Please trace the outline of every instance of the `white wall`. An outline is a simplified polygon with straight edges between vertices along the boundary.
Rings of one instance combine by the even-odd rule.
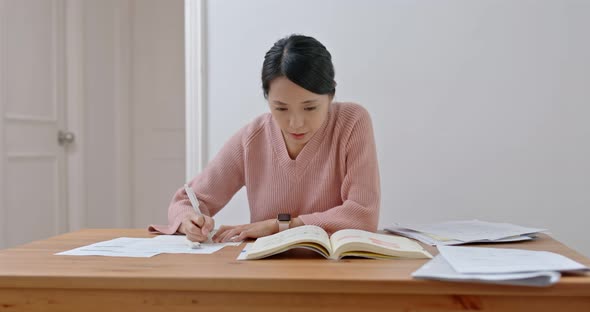
[[[226,139],[244,124],[267,109],[262,95],[259,76],[264,54],[276,40],[288,34],[299,33],[314,36],[326,45],[332,54],[336,70],[337,100],[360,102],[371,112],[375,128],[382,184],[381,227],[391,222],[424,221],[475,218],[549,228],[554,236],[585,254],[590,255],[584,229],[590,216],[590,57],[590,18],[590,1],[290,1],[227,1],[208,1],[208,137],[210,158],[218,151]],[[250,219],[243,190],[217,217],[217,224],[245,223]]]
[[[184,149],[184,20],[183,1],[135,0],[85,0],[83,4],[84,10],[84,24],[85,136],[80,139],[85,141],[86,201],[84,227],[131,227],[146,228],[150,223],[167,223],[167,208],[174,192],[184,181],[185,154]]]
[[[133,145],[132,160],[132,190],[133,226],[146,228],[150,224],[167,224],[167,209],[174,193],[184,182],[185,155],[184,84],[184,2],[180,0],[169,1],[151,0],[134,0],[132,7],[133,16],[132,65],[132,106],[130,112],[132,133],[131,140]]]
[[[84,136],[77,138],[84,143],[86,189],[85,190],[86,206],[84,211],[85,217],[83,227],[103,227],[130,226],[120,221],[120,212],[126,207],[120,207],[117,201],[120,193],[115,182],[118,178],[116,149],[117,139],[125,134],[117,133],[114,125],[115,117],[121,108],[116,105],[117,91],[114,81],[118,71],[115,62],[116,55],[120,53],[115,42],[117,33],[122,30],[116,28],[116,18],[113,0],[108,1],[88,0],[83,2],[84,38],[84,105]],[[72,207],[69,209],[79,209],[79,207]]]

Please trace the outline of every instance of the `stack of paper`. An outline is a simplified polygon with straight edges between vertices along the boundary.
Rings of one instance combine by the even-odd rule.
[[[118,257],[151,257],[163,253],[210,254],[226,246],[237,246],[242,242],[217,243],[209,242],[201,243],[199,248],[191,248],[191,242],[187,240],[184,235],[160,235],[153,238],[134,238],[122,237],[89,245],[54,254],[56,255],[91,256],[92,255]]]
[[[431,245],[457,245],[469,243],[489,243],[531,240],[537,233],[545,231],[545,229],[525,227],[507,223],[495,223],[476,220],[467,220],[465,221],[452,221],[428,224],[399,224],[397,223],[385,228],[389,232],[415,239],[424,243]]]
[[[582,273],[588,271],[589,268],[564,256],[546,251],[535,251],[516,249],[486,248],[476,247],[438,246],[440,254],[412,274],[413,277],[421,279],[430,279],[452,281],[477,282],[532,286],[546,286],[556,283],[561,276],[560,272]]]

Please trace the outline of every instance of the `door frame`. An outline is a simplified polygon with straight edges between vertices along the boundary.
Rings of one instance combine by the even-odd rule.
[[[75,134],[74,144],[70,144],[66,149],[67,204],[68,208],[68,231],[77,230],[86,227],[86,193],[84,153],[85,149],[84,116],[84,22],[84,11],[83,2],[74,0],[66,0],[65,7],[65,39],[66,92],[65,96],[66,122],[67,130]]]
[[[186,180],[188,181],[198,174],[205,167],[208,158],[207,137],[207,87],[206,80],[207,76],[206,55],[206,36],[207,32],[206,23],[206,0],[185,0],[185,90],[186,156]]]
[[[6,88],[4,69],[2,66],[5,64],[5,56],[6,54],[4,50],[5,44],[6,19],[4,17],[5,7],[4,0],[0,0],[0,155],[4,155],[5,138],[4,129],[4,104],[6,100],[5,96],[5,92],[1,92]],[[4,187],[0,187],[0,220],[5,220],[5,215],[4,211],[6,204],[4,193]],[[0,248],[4,247],[6,243],[5,236],[6,238],[5,227],[1,227],[0,230]],[[5,172],[4,165],[5,159],[1,158],[0,161],[0,177],[5,177]]]
[[[115,109],[114,124],[116,136],[114,145],[116,180],[112,182],[116,185],[116,196],[117,214],[116,226],[121,227],[135,226],[133,219],[134,211],[134,203],[132,194],[133,160],[132,137],[133,125],[131,113],[132,101],[132,44],[132,33],[134,20],[133,15],[134,5],[132,0],[118,0],[113,3],[114,17],[114,37],[113,41],[114,69],[113,85],[114,95],[113,104]]]

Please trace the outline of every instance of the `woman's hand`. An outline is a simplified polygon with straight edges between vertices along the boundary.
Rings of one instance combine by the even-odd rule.
[[[214,219],[208,216],[202,215],[198,215],[195,213],[186,216],[183,220],[179,228],[179,232],[185,234],[188,240],[195,242],[204,242],[208,240],[208,236],[210,232],[214,229]]]
[[[278,232],[278,225],[276,219],[270,219],[249,224],[240,225],[232,226],[221,226],[216,233],[211,239],[215,242],[220,242],[241,241],[247,238],[257,238],[273,234]]]

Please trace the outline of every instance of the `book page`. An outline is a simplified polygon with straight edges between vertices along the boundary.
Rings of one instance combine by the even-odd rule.
[[[375,258],[399,257],[418,258],[428,258],[432,256],[417,243],[404,237],[383,234],[379,234],[362,230],[352,229],[346,229],[338,231],[332,235],[331,240],[334,258],[338,258],[347,254]]]
[[[327,257],[332,251],[329,238],[326,232],[320,227],[312,225],[305,225],[283,231],[269,236],[258,238],[249,250],[247,258],[252,259],[260,258],[288,250],[295,247],[306,247],[322,253]],[[314,244],[320,246],[314,248]]]

